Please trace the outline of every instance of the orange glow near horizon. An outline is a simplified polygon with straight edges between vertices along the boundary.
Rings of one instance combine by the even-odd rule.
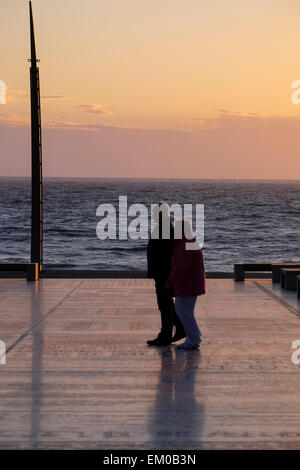
[[[297,178],[300,170],[296,139],[300,123],[300,107],[291,103],[292,82],[300,78],[298,59],[298,31],[300,16],[300,1],[257,0],[241,2],[234,0],[151,0],[113,0],[109,2],[69,0],[34,0],[33,5],[41,81],[43,126],[46,130],[47,153],[49,159],[54,149],[62,155],[72,153],[77,160],[75,176],[86,175],[85,159],[77,150],[89,139],[90,165],[94,162],[98,176],[161,176],[159,171],[151,168],[151,149],[163,168],[163,176],[192,177],[198,172],[200,177]],[[6,128],[18,132],[29,123],[29,67],[26,60],[29,55],[28,1],[12,0],[1,6],[1,78],[7,85],[7,105],[0,105],[0,127],[2,134]],[[57,155],[44,164],[50,176],[69,175],[70,160],[56,162]],[[0,165],[0,175],[27,173],[24,165],[14,172],[8,161]],[[100,165],[98,158],[102,151],[111,155],[113,163]],[[73,137],[61,139],[60,132],[76,133],[77,146],[73,147]],[[256,154],[257,164],[254,169],[249,145]],[[2,138],[3,156],[8,150],[9,142]],[[190,167],[185,169],[182,159],[187,152]],[[211,158],[215,166],[202,163],[205,157]],[[122,165],[125,158],[129,163],[128,171]],[[141,154],[146,155],[144,165],[140,165]],[[237,163],[242,156],[244,167]]]

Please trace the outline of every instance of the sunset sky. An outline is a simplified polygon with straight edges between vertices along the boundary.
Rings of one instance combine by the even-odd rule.
[[[300,55],[299,46],[300,0],[111,0],[32,0],[40,69],[42,104],[44,176],[219,178],[257,178],[300,179],[300,106],[292,103],[292,82],[300,78]],[[0,106],[0,176],[22,176],[30,174],[30,135],[29,66],[26,58],[30,56],[28,2],[21,0],[2,0],[0,10],[0,77],[7,85],[7,104]]]

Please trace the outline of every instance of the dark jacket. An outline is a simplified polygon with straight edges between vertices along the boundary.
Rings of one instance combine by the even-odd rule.
[[[167,280],[170,274],[171,268],[171,260],[173,252],[174,246],[173,242],[174,236],[174,227],[170,221],[170,239],[163,239],[162,236],[161,229],[159,232],[159,239],[150,238],[148,243],[147,250],[148,271],[147,272],[148,278],[161,279]]]
[[[168,280],[166,284],[167,289],[173,287],[174,296],[182,297],[189,296],[195,296],[205,294],[205,275],[203,255],[196,239],[192,240],[182,239],[174,239],[174,246],[175,246],[172,258],[171,267],[171,272]],[[192,243],[192,242],[197,244],[195,250],[190,250],[186,249],[186,243]]]

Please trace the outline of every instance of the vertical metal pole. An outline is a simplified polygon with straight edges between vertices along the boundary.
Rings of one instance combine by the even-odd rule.
[[[31,232],[31,262],[39,264],[39,269],[42,270],[43,248],[43,214],[42,169],[42,147],[41,124],[40,88],[39,75],[39,70],[37,66],[36,50],[34,29],[31,0],[29,3],[30,19],[31,54],[30,80],[31,88],[31,136],[32,170],[31,174],[32,184],[32,209]]]

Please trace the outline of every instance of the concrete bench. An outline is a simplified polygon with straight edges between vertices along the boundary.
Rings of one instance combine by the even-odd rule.
[[[0,271],[4,271],[8,272],[15,271],[27,271],[27,267],[28,263],[24,263],[0,263]]]
[[[39,267],[38,263],[0,263],[0,272],[5,273],[3,274],[14,273],[24,273],[24,276],[20,276],[22,277],[26,277],[28,281],[35,281],[39,279]]]
[[[287,290],[296,290],[297,288],[297,278],[300,274],[300,269],[285,269],[285,268],[281,270],[281,287]]]
[[[272,263],[272,280],[274,283],[279,282],[277,283],[281,282],[281,269],[285,268],[288,269],[296,268],[300,269],[300,263],[290,262],[285,263],[281,262],[283,263]]]
[[[300,297],[300,276],[297,276],[297,295],[299,299]]]
[[[246,272],[267,272],[272,271],[272,264],[270,263],[236,263],[238,264],[234,264],[234,280],[237,281],[244,281]]]

